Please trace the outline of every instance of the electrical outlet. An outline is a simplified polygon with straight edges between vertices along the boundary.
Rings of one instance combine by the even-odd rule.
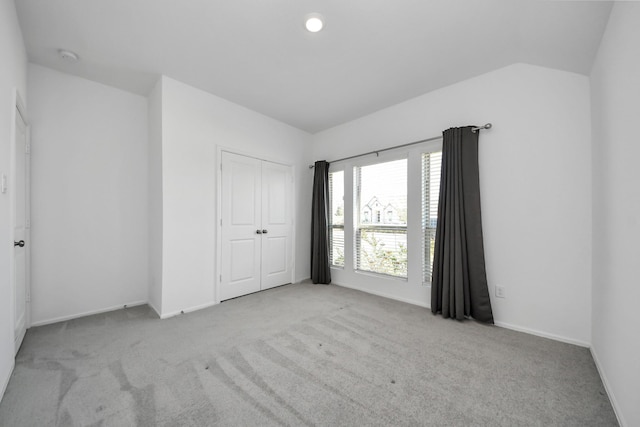
[[[495,285],[495,296],[499,298],[505,298],[505,288],[502,286]]]

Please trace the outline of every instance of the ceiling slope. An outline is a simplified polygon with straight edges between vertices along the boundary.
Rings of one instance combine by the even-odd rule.
[[[45,66],[144,95],[148,93],[159,75],[163,74],[312,133],[329,128],[436,89],[518,62],[522,62],[584,74],[589,74],[611,7],[611,2],[586,1],[474,0],[296,0],[190,0],[186,1],[164,0],[17,0],[16,4],[30,61]],[[304,30],[303,17],[310,12],[318,12],[325,17],[325,29],[315,35]],[[72,50],[82,58],[77,64],[64,63],[56,54],[59,48]]]

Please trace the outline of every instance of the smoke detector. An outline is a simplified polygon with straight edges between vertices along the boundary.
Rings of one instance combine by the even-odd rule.
[[[75,63],[79,61],[79,56],[75,53],[71,51],[62,49],[59,49],[58,52],[59,56],[61,57],[63,61],[70,63]]]

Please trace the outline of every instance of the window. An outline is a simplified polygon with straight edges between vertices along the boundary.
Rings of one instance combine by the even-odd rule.
[[[378,273],[403,278],[407,278],[407,158],[403,159],[365,166],[354,166],[355,206],[355,270]],[[384,223],[382,213],[385,206],[392,214],[396,211],[397,218],[391,223]],[[374,212],[373,223],[369,222],[368,212]]]
[[[441,150],[440,152],[422,153],[422,238],[423,266],[423,283],[427,284],[431,283],[436,231],[438,214],[438,205],[440,185],[440,176],[442,156]]]
[[[329,172],[329,213],[330,264],[336,271],[336,280],[368,280],[398,283],[403,280],[415,285],[427,285],[431,283],[438,210],[442,154],[440,141],[431,141],[422,145],[396,151],[380,157],[345,161],[332,166]],[[354,273],[370,273],[379,276],[367,278]]]
[[[344,267],[344,171],[329,172],[329,203],[330,207],[329,222],[329,252],[330,264],[334,266]]]

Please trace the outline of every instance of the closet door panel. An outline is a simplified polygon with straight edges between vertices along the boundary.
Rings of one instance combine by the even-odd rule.
[[[261,267],[262,235],[256,232],[261,229],[262,213],[262,205],[261,161],[253,158],[222,152],[222,161],[221,187],[222,191],[221,264],[220,301],[261,290]]]
[[[262,226],[263,230],[262,243],[262,281],[261,288],[266,289],[284,284],[291,283],[293,263],[292,248],[292,175],[290,167],[274,163],[263,161],[262,166]]]

